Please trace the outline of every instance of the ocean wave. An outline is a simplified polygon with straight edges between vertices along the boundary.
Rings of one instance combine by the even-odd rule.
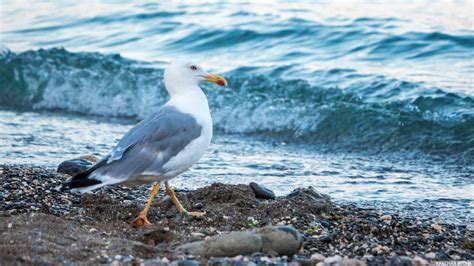
[[[253,67],[242,67],[228,73],[229,88],[221,89],[206,86],[204,90],[208,96],[216,129],[223,132],[282,138],[288,141],[325,145],[329,147],[353,150],[378,151],[382,150],[419,151],[444,155],[458,155],[471,160],[474,155],[474,99],[470,96],[446,92],[440,89],[378,75],[362,75],[351,69],[332,69],[313,73],[320,78],[313,82],[302,79],[289,80],[281,78],[281,73],[273,69],[266,74],[264,69]],[[116,54],[107,55],[99,53],[72,53],[63,49],[53,48],[15,54],[6,50],[0,54],[0,105],[23,109],[46,110],[57,110],[104,116],[143,118],[164,103],[168,98],[162,81],[163,70],[138,61],[126,59]]]

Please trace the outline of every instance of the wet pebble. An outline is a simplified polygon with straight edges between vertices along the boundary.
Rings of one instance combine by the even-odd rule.
[[[254,182],[251,182],[249,185],[257,198],[266,199],[275,199],[276,197],[273,191],[258,184]]]
[[[194,204],[193,207],[194,209],[199,210],[200,210],[204,207],[203,203],[199,202],[198,202]]]

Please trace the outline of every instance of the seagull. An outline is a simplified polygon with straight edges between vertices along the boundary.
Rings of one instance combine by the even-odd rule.
[[[157,111],[141,121],[126,133],[111,152],[86,171],[76,175],[64,184],[63,188],[81,192],[88,192],[107,185],[129,185],[154,184],[149,198],[144,208],[132,222],[133,225],[142,226],[151,224],[147,218],[147,213],[154,198],[159,191],[162,183],[166,186],[166,194],[168,194],[180,213],[185,213],[191,216],[198,217],[205,215],[205,212],[188,212],[179,201],[168,181],[187,170],[201,158],[211,142],[212,136],[212,121],[207,99],[199,85],[202,81],[208,81],[221,86],[227,86],[227,82],[223,77],[206,72],[203,68],[191,62],[181,60],[171,63],[164,72],[164,84],[171,99]]]

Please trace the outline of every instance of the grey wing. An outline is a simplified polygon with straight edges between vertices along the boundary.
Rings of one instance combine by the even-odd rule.
[[[193,140],[201,136],[202,126],[198,124],[194,117],[188,114],[180,112],[175,108],[171,106],[165,106],[159,111],[143,120],[125,134],[111,153],[106,164],[94,171],[93,175],[106,176],[115,179],[123,180],[128,178],[152,173],[155,175],[163,174],[163,165],[187,146]]]

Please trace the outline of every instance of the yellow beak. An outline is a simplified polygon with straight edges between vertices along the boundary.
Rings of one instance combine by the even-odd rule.
[[[227,86],[227,81],[222,77],[217,75],[211,74],[207,74],[209,75],[205,75],[204,77],[207,81],[212,82],[218,85],[223,86]]]

